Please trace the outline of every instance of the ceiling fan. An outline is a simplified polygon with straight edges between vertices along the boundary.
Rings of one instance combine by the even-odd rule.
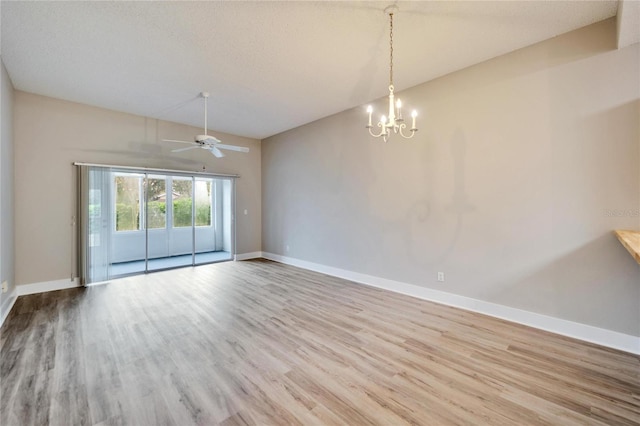
[[[222,144],[220,140],[213,136],[207,134],[207,104],[209,93],[207,92],[203,92],[199,95],[204,98],[205,111],[204,120],[204,134],[195,136],[193,141],[187,141],[167,139],[163,139],[164,142],[171,142],[191,144],[192,146],[176,149],[170,151],[175,153],[200,148],[210,151],[215,157],[220,158],[226,155],[220,150],[227,150],[248,153],[250,148],[239,146]]]

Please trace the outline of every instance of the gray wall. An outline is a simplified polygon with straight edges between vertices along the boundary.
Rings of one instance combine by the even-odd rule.
[[[262,141],[263,251],[440,290],[633,335],[640,336],[640,267],[611,234],[614,229],[640,229],[640,218],[634,213],[640,206],[640,87],[639,44],[615,51],[615,20],[608,20],[486,62],[399,93],[406,107],[419,109],[418,135],[410,141],[395,137],[387,143],[367,136],[365,107],[349,110]],[[375,111],[383,112],[385,99],[374,102]],[[438,270],[446,273],[446,281],[440,284],[436,279]],[[632,211],[618,216],[608,214],[614,210]]]
[[[180,153],[170,153],[178,145],[160,142],[162,138],[190,140],[197,134],[202,133],[202,129],[98,108],[22,92],[16,90],[14,105],[15,147],[16,279],[17,285],[67,279],[76,271],[72,219],[75,212],[75,181],[73,161],[82,162],[201,171],[204,165],[208,172],[240,174],[236,187],[237,215],[237,254],[261,250],[261,141],[215,132],[211,132],[226,143],[250,147],[250,154],[231,153],[219,160],[206,151],[196,150]],[[249,214],[242,214],[245,208]]]
[[[9,285],[7,293],[0,293],[0,314],[5,313],[10,301],[10,297],[15,287],[14,258],[14,199],[14,172],[13,153],[14,149],[13,118],[14,89],[0,57],[0,95],[1,99],[0,114],[1,118],[0,145],[0,281],[8,281]]]

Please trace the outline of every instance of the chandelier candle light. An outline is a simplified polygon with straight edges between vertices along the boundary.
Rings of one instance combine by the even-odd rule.
[[[385,142],[387,142],[392,132],[408,139],[413,137],[417,131],[416,122],[417,111],[413,110],[411,114],[412,118],[412,125],[410,129],[410,135],[406,135],[402,132],[407,127],[402,116],[401,108],[403,104],[399,98],[394,102],[393,67],[393,17],[394,13],[398,8],[394,4],[385,8],[384,12],[389,15],[390,21],[390,62],[389,85],[389,112],[388,117],[382,115],[380,120],[377,124],[377,127],[381,128],[380,133],[376,134],[372,130],[372,117],[373,109],[371,105],[366,108],[369,115],[367,128],[372,137],[382,137]]]

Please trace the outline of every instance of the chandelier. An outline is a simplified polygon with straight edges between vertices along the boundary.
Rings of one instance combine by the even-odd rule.
[[[397,6],[391,5],[384,10],[385,14],[389,14],[390,24],[390,61],[389,84],[389,111],[388,116],[382,115],[380,121],[375,125],[380,128],[380,132],[376,134],[372,131],[372,117],[373,109],[371,105],[366,108],[369,115],[367,128],[371,136],[378,138],[382,137],[385,142],[387,142],[392,133],[398,134],[407,139],[412,138],[417,131],[416,122],[417,111],[413,110],[411,114],[412,120],[412,125],[409,130],[411,134],[407,135],[403,132],[407,127],[402,116],[402,103],[400,99],[394,100],[393,69],[393,12],[397,10]]]

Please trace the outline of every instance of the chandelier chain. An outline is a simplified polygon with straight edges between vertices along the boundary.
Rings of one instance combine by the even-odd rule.
[[[390,66],[390,76],[389,85],[392,86],[393,84],[393,13],[390,13]]]

